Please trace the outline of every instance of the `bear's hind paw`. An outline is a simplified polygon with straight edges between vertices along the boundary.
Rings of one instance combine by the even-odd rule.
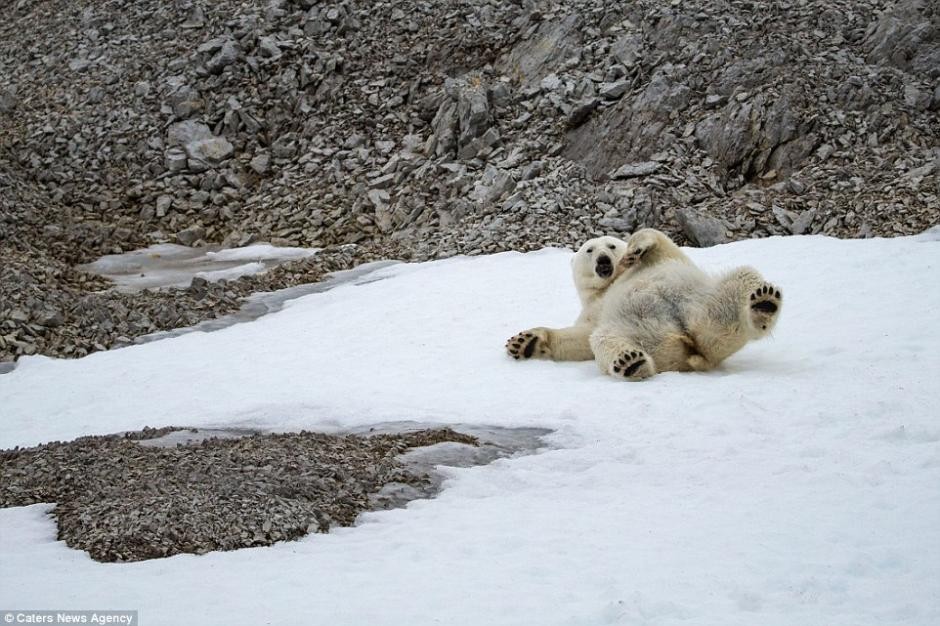
[[[633,350],[625,352],[616,360],[612,364],[610,368],[611,375],[630,380],[641,380],[649,377],[655,374],[655,369],[652,364],[652,360],[645,352]]]
[[[782,303],[782,294],[780,290],[771,284],[765,283],[750,294],[750,300],[749,304],[751,312],[751,320],[755,329],[766,331],[772,326],[779,311]]]

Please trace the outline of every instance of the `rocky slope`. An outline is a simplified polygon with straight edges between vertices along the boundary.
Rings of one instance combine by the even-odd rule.
[[[323,263],[346,267],[368,258],[419,259],[576,243],[597,233],[624,234],[639,226],[656,226],[691,244],[708,245],[735,238],[810,233],[855,237],[917,233],[940,221],[940,6],[933,0],[834,2],[830,0],[635,2],[628,3],[471,0],[381,2],[293,0],[258,2],[36,2],[16,0],[0,26],[0,360],[31,352],[82,354],[163,326],[181,325],[231,308],[247,289],[265,287],[264,280],[225,285],[208,299],[179,293],[118,297],[69,269],[69,264],[159,241],[245,243],[256,240],[327,247]],[[281,271],[278,284],[315,278],[326,268],[313,265]],[[174,321],[152,323],[166,306],[181,310]],[[149,323],[126,321],[143,310]]]

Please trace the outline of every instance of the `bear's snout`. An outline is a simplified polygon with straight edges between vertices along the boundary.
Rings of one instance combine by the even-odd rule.
[[[596,264],[595,271],[599,277],[606,278],[612,275],[613,271],[613,266],[612,261],[607,255],[602,255],[597,259]]]

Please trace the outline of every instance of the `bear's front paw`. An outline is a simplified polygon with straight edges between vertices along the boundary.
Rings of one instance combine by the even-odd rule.
[[[505,343],[508,354],[515,359],[544,358],[549,358],[548,339],[548,334],[546,330],[541,328],[535,328],[516,334]]]
[[[782,294],[780,290],[771,284],[765,283],[751,293],[749,302],[751,313],[751,320],[754,328],[763,331],[769,330],[776,321],[776,317],[782,304]]]
[[[627,270],[639,264],[654,245],[653,241],[646,237],[642,237],[630,242],[624,255],[619,264],[620,270]]]
[[[641,380],[649,377],[656,373],[653,365],[652,360],[646,353],[640,350],[634,350],[625,352],[611,364],[610,371],[611,375],[631,380]]]

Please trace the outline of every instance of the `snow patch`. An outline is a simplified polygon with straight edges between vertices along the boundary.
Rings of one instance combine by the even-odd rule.
[[[261,273],[285,262],[315,255],[320,249],[281,248],[266,244],[256,244],[234,249],[220,249],[216,247],[195,248],[174,244],[157,244],[147,248],[116,255],[107,255],[89,264],[79,266],[79,269],[101,275],[112,280],[119,291],[131,293],[136,291],[169,287],[187,287],[195,276],[211,281],[229,280],[245,275]]]
[[[212,333],[196,333],[74,360],[24,357],[15,371],[0,377],[0,448],[170,424],[248,429],[353,429],[384,421],[406,420],[552,429],[547,452],[469,468],[446,468],[447,487],[437,498],[362,516],[358,526],[271,547],[119,565],[97,563],[59,543],[42,505],[0,510],[0,606],[135,607],[147,623],[253,624],[297,621],[337,624],[718,624],[731,625],[854,624],[940,624],[940,447],[937,412],[940,371],[940,290],[935,289],[940,243],[922,237],[844,241],[814,236],[753,240],[686,252],[699,264],[714,271],[749,263],[783,289],[786,305],[773,337],[749,345],[713,373],[664,373],[642,383],[619,382],[600,374],[593,363],[515,362],[503,353],[504,339],[529,326],[567,326],[580,311],[570,278],[570,252],[512,253],[388,267],[371,274],[377,280],[292,299],[278,312]],[[203,592],[209,579],[227,592],[215,600]]]

